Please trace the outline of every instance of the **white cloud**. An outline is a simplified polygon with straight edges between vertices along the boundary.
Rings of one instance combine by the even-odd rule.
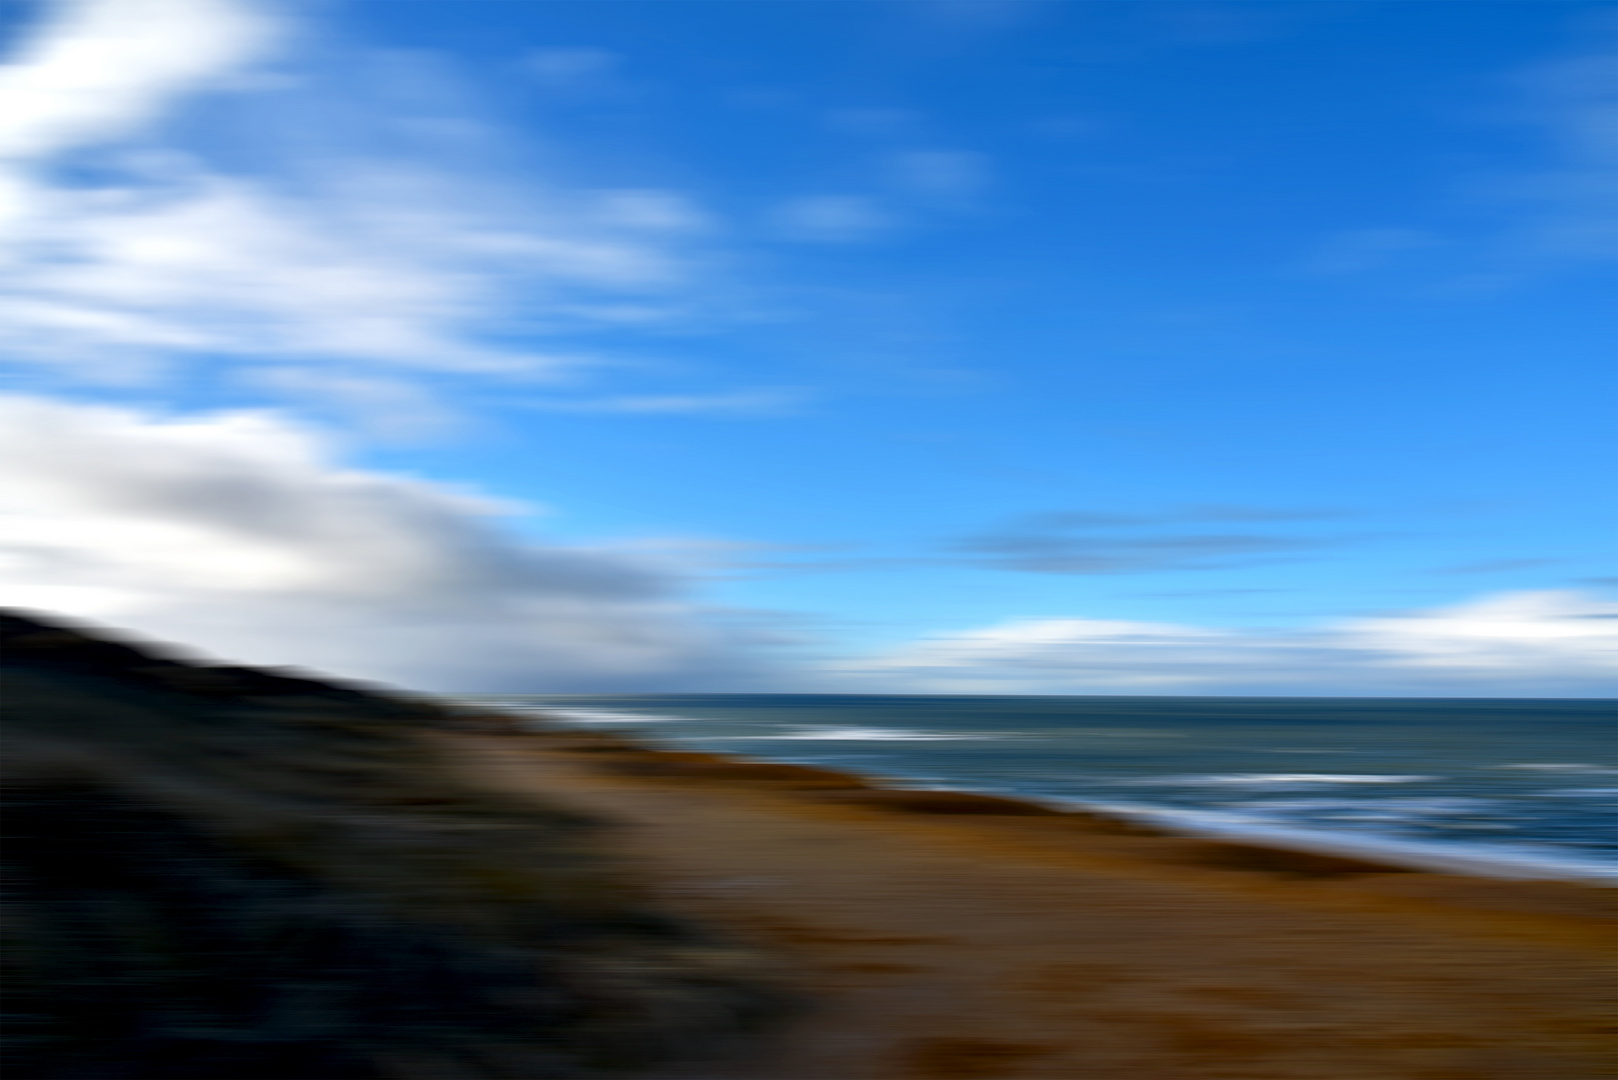
[[[712,219],[686,197],[676,192],[653,189],[604,191],[600,195],[600,218],[605,223],[635,230],[676,233],[703,232],[713,227]]]
[[[870,689],[947,693],[1283,694],[1365,696],[1606,696],[1618,687],[1618,606],[1572,591],[1503,593],[1447,608],[1340,621],[1314,629],[1268,634],[1157,623],[1076,619],[1017,619],[978,630],[929,637],[892,653],[844,665],[841,671]]]
[[[890,183],[899,190],[926,203],[947,207],[956,207],[967,204],[987,186],[990,178],[989,158],[982,154],[964,151],[934,150],[915,150],[893,154],[887,163]]]
[[[1380,269],[1413,252],[1440,246],[1445,242],[1429,231],[1394,227],[1380,227],[1343,231],[1329,238],[1306,263],[1306,269],[1323,274],[1345,274]]]
[[[1618,172],[1618,54],[1608,49],[1569,57],[1525,71],[1515,81],[1524,101],[1515,118],[1542,136],[1554,164],[1540,171],[1498,181],[1491,194],[1522,209],[1523,221],[1508,238],[1516,255],[1527,263],[1555,264],[1592,258],[1606,260],[1618,255],[1618,215],[1613,209],[1612,177]]]
[[[817,195],[792,199],[777,207],[773,215],[774,223],[781,234],[790,239],[814,242],[838,243],[865,240],[890,228],[895,222],[875,201],[865,196],[849,195]]]
[[[381,374],[289,365],[255,370],[244,382],[250,387],[269,392],[332,415],[349,428],[389,442],[410,442],[437,438],[461,430],[465,419],[447,406],[429,389],[412,380]]]
[[[501,527],[499,517],[520,508],[425,481],[341,466],[315,433],[267,413],[239,413],[163,419],[122,409],[11,396],[0,400],[0,456],[8,475],[0,526],[0,577],[8,604],[64,612],[187,643],[245,662],[300,665],[427,690],[556,691],[749,688],[762,676],[762,634],[723,612],[702,609],[684,595],[687,582],[665,552],[523,542]]]
[[[796,197],[777,204],[769,214],[769,223],[776,235],[789,240],[833,244],[865,242],[893,232],[921,213],[951,213],[971,209],[990,181],[990,160],[983,154],[950,150],[909,150],[882,155],[878,160],[880,174],[875,178],[887,196],[881,199],[867,194],[819,194]]]
[[[535,78],[548,87],[573,91],[586,91],[597,92],[614,88],[618,80],[623,57],[604,48],[569,48],[548,48],[535,50],[527,55],[525,67]]]
[[[1613,177],[1618,174],[1618,54],[1610,46],[1611,22],[1601,19],[1601,43],[1515,72],[1504,79],[1504,99],[1484,121],[1490,126],[1511,129],[1532,149],[1515,151],[1515,159],[1534,162],[1531,166],[1507,164],[1463,176],[1460,184],[1462,207],[1485,214],[1481,246],[1469,261],[1469,271],[1452,283],[1464,289],[1489,289],[1517,284],[1539,276],[1612,260],[1618,253],[1618,216],[1613,203]]]
[[[428,690],[543,691],[829,689],[908,693],[1330,694],[1353,696],[1601,696],[1618,684],[1618,606],[1572,591],[1502,593],[1451,607],[1345,620],[1299,631],[1260,633],[1161,623],[1076,618],[1015,620],[973,631],[935,635],[883,655],[793,667],[770,659],[777,638],[753,616],[704,607],[688,595],[697,577],[731,560],[730,546],[718,541],[568,545],[524,541],[501,521],[527,508],[418,479],[343,466],[319,434],[265,411],[162,417],[120,408],[11,396],[0,400],[0,453],[6,497],[0,504],[0,584],[6,603],[95,619],[253,663],[292,664]]]
[[[1614,679],[1618,674],[1618,605],[1568,590],[1536,590],[1497,594],[1457,606],[1393,616],[1347,620],[1338,632],[1346,645],[1386,655],[1388,666],[1443,673],[1456,672],[1474,678],[1567,678]]]
[[[632,395],[590,399],[561,400],[530,402],[531,407],[552,411],[568,412],[691,415],[769,415],[788,410],[803,403],[808,397],[803,391],[789,389],[760,389],[717,394]]]
[[[125,136],[159,115],[177,98],[210,84],[263,52],[278,37],[278,26],[266,11],[231,0],[64,0],[46,8],[46,26],[25,44],[16,60],[0,70],[0,157],[32,157],[83,144]]]
[[[1492,289],[1618,257],[1618,212],[1614,205],[1614,176],[1618,176],[1618,55],[1604,41],[1599,51],[1588,47],[1512,72],[1482,93],[1497,99],[1482,117],[1473,111],[1467,118],[1468,125],[1508,130],[1522,145],[1512,149],[1508,160],[1489,168],[1468,170],[1456,179],[1457,209],[1474,219],[1470,233],[1386,225],[1348,229],[1327,237],[1303,262],[1304,270],[1325,274],[1349,274],[1459,261],[1466,268],[1448,281],[1448,289]],[[1610,28],[1602,21],[1603,40],[1611,37]]]
[[[654,190],[599,192],[578,184],[515,183],[499,138],[427,57],[381,56],[308,46],[255,0],[75,0],[47,20],[0,75],[0,218],[0,343],[12,357],[82,378],[127,382],[153,378],[182,361],[246,365],[298,363],[511,376],[554,369],[548,350],[510,344],[518,338],[671,316],[698,269],[690,239],[707,227],[702,213],[678,193]],[[213,121],[181,130],[173,121],[199,114]]]

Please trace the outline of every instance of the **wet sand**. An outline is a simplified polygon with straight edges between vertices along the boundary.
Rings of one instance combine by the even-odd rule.
[[[679,1073],[694,1080],[1213,1080],[1591,1080],[1614,1077],[1611,891],[1569,883],[1477,879],[1160,834],[1083,814],[1060,814],[1008,800],[960,801],[929,793],[873,792],[854,776],[789,765],[756,765],[714,755],[658,752],[592,733],[434,735],[472,778],[511,791],[555,796],[619,822],[619,843],[667,903],[785,956],[814,1005],[759,1059]]]

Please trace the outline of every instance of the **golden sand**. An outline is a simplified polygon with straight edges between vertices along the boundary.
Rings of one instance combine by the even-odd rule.
[[[873,790],[858,778],[820,769],[741,762],[715,755],[661,752],[589,733],[434,735],[469,778],[513,792],[551,796],[619,822],[619,842],[668,905],[774,949],[793,966],[813,1005],[758,1059],[677,1074],[695,1080],[1591,1080],[1614,1077],[1610,891],[1575,884],[1472,878],[1162,834],[1081,813],[1065,814],[1006,800]]]

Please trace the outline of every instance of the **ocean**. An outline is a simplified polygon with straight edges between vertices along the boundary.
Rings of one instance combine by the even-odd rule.
[[[822,765],[883,777],[900,786],[949,788],[1005,794],[1111,811],[1191,833],[1260,838],[1293,846],[1376,855],[1421,866],[1520,877],[1553,877],[1618,882],[1618,741],[1614,737],[1618,703],[1606,700],[1077,696],[925,696],[761,694],[479,695],[462,700],[518,713],[540,713],[578,727],[615,729],[657,743],[755,758]]]

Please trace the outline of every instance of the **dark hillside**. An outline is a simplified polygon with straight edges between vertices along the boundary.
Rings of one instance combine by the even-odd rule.
[[[759,958],[650,907],[607,851],[612,828],[567,808],[470,789],[450,776],[419,732],[464,723],[449,707],[287,673],[197,663],[34,615],[0,614],[4,683],[9,1073],[13,1080],[295,1080],[526,1080],[592,1076],[717,1052],[776,1013],[782,998]]]

